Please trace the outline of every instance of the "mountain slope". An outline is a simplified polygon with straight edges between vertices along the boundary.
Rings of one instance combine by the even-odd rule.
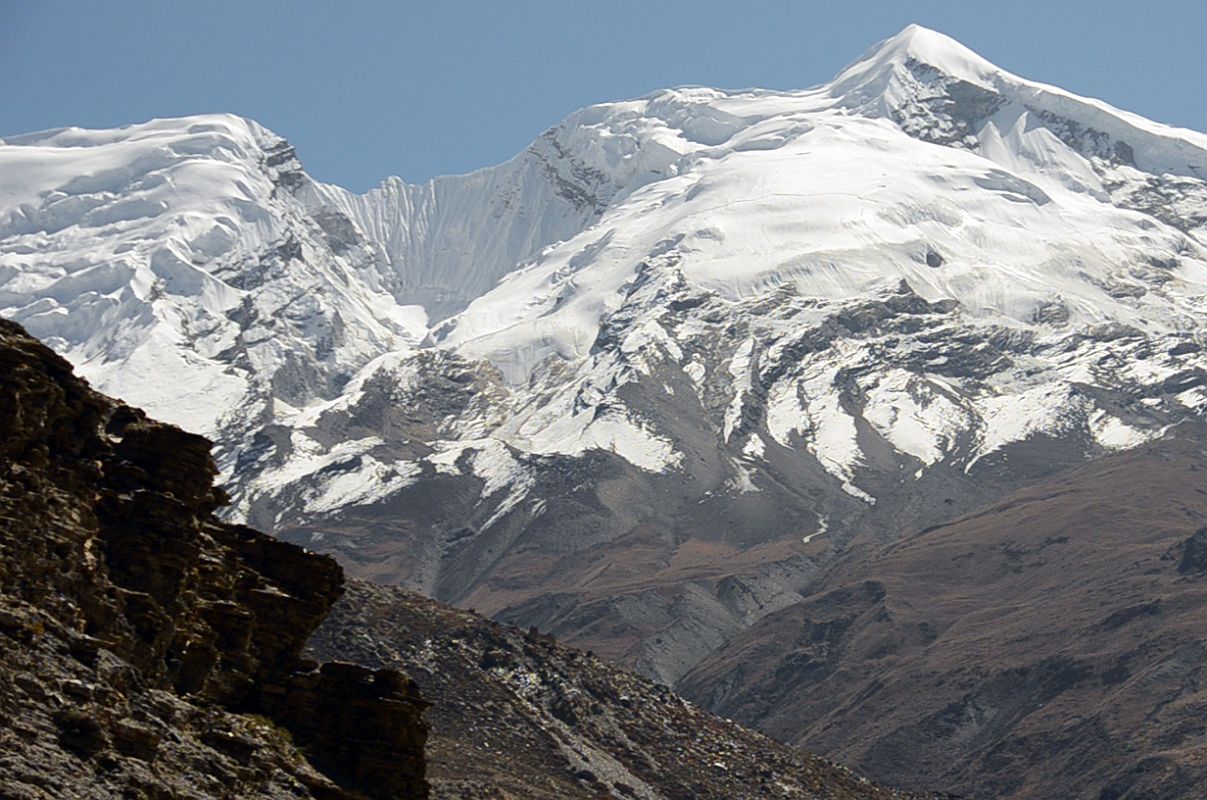
[[[600,797],[695,800],[757,798],[816,798],[885,800],[932,797],[879,787],[835,764],[801,752],[695,708],[662,687],[611,666],[591,655],[559,645],[553,638],[530,629],[527,633],[448,607],[409,592],[355,581],[308,646],[313,656],[355,662],[371,669],[403,668],[418,678],[434,705],[427,715],[433,727],[427,753],[434,798],[484,797],[562,800]]]
[[[682,88],[580,110],[502,166],[413,187],[392,179],[362,197],[309,180],[284,142],[253,123],[229,117],[165,120],[112,132],[59,131],[13,138],[0,147],[0,169],[18,177],[0,198],[0,311],[28,325],[104,387],[214,436],[236,515],[286,538],[335,553],[354,572],[547,629],[671,682],[750,623],[809,595],[811,582],[860,529],[885,540],[950,518],[1065,465],[1143,443],[1207,407],[1207,358],[1203,354],[1207,136],[1169,128],[1004,72],[942,35],[913,26],[869,51],[828,84],[795,93]]]
[[[875,556],[844,560],[804,601],[761,620],[693,670],[678,685],[687,696],[727,716],[908,785],[998,798],[1188,798],[1200,796],[1207,774],[1207,741],[1204,737],[1204,615],[1207,611],[1207,496],[1202,477],[1207,467],[1207,430],[1200,423],[1181,426],[1171,437],[1069,471],[951,522],[904,538]]]

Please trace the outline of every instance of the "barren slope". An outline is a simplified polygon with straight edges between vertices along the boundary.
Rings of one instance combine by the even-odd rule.
[[[679,685],[686,695],[728,716],[882,776],[890,774],[909,785],[1006,798],[1198,798],[1207,777],[1207,435],[1201,425],[1185,425],[1161,441],[1080,467],[946,524],[912,536],[873,557],[848,559],[804,601],[769,616],[692,671]]]
[[[353,661],[371,668],[403,668],[415,676],[434,705],[427,714],[433,730],[428,744],[428,774],[434,798],[513,798],[517,800],[569,800],[573,798],[640,798],[644,800],[923,800],[931,795],[901,793],[873,784],[835,764],[800,751],[694,707],[663,687],[610,665],[590,654],[561,645],[547,635],[495,623],[402,590],[353,581],[332,615],[317,632],[309,647],[316,657]]]

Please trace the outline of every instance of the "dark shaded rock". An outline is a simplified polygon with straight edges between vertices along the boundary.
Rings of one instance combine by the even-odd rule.
[[[1121,140],[1116,140],[1113,146],[1113,154],[1117,162],[1129,166],[1135,166],[1135,160],[1134,149],[1128,144]]]
[[[1040,304],[1035,310],[1032,315],[1033,321],[1040,324],[1061,325],[1068,322],[1070,316],[1068,308],[1063,302],[1057,301],[1048,301]]]
[[[1160,603],[1156,602],[1148,602],[1121,609],[1110,614],[1102,623],[1103,627],[1107,629],[1115,629],[1141,618],[1155,616],[1161,613]]]
[[[553,636],[490,621],[402,590],[350,579],[348,589],[311,641],[310,650],[316,657],[356,663],[329,663],[297,688],[282,687],[282,698],[333,677],[344,681],[349,704],[354,705],[366,692],[375,693],[380,669],[401,668],[417,677],[430,700],[429,774],[434,796],[452,798],[523,798],[527,800],[593,800],[604,797],[679,798],[683,800],[783,800],[809,798],[837,800],[921,800],[932,795],[899,792],[859,778],[842,767],[787,746],[685,703],[668,689],[559,643]],[[834,613],[845,602],[875,603],[884,597],[884,587],[871,583],[834,599]]]
[[[262,163],[266,171],[273,181],[275,188],[284,189],[291,192],[299,189],[305,184],[306,178],[299,161],[294,147],[286,140],[281,140],[265,148]]]
[[[62,710],[54,715],[54,721],[59,731],[58,741],[63,748],[83,758],[89,758],[108,746],[108,738],[104,724],[99,720],[93,710],[77,709]]]
[[[114,746],[121,754],[146,761],[153,760],[162,737],[156,730],[149,726],[132,720],[121,720],[114,725],[112,729]]]
[[[1179,343],[1168,350],[1169,356],[1178,356],[1196,353],[1201,351],[1201,346],[1193,341],[1188,340]]]
[[[324,210],[313,213],[313,218],[326,236],[327,243],[336,254],[343,254],[362,244],[363,241],[355,225],[349,217],[341,212],[330,210]]]
[[[253,739],[226,731],[209,731],[202,734],[201,740],[210,746],[230,756],[240,764],[248,764],[256,751],[261,745]]]
[[[1178,568],[1179,573],[1185,575],[1200,575],[1207,574],[1207,528],[1200,528],[1182,544],[1182,558]]]
[[[1207,371],[1197,369],[1180,372],[1165,379],[1160,385],[1160,391],[1167,394],[1177,394],[1196,387],[1207,385]]]
[[[256,705],[288,728],[297,742],[304,747],[315,765],[342,784],[376,797],[422,797],[426,792],[423,754],[428,731],[424,725],[399,725],[402,719],[417,720],[429,705],[420,695],[417,685],[393,669],[372,670],[352,664],[334,662],[323,665],[317,672],[296,674],[281,686],[265,685],[256,699]]]
[[[244,527],[222,523],[211,513],[228,499],[212,482],[216,474],[207,440],[161,423],[92,391],[61,359],[10,322],[0,321],[0,713],[9,723],[0,732],[0,797],[202,796],[364,798],[426,798],[423,703],[414,684],[397,671],[317,666],[300,656],[304,643],[343,591],[343,573],[334,561]]]
[[[983,120],[993,115],[1006,101],[996,92],[948,75],[930,64],[910,56],[904,64],[918,83],[927,89],[893,112],[893,118],[907,134],[932,143],[962,147],[975,140],[975,134]]]

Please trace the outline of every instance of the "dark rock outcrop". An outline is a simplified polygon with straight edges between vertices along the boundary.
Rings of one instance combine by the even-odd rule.
[[[0,733],[0,796],[17,798],[222,796],[226,797],[425,798],[423,750],[427,729],[421,715],[426,706],[413,682],[395,671],[316,663],[300,658],[304,643],[343,591],[343,573],[334,561],[212,516],[227,497],[215,486],[209,441],[155,421],[88,388],[64,361],[11,323],[0,321],[0,712],[8,722]]]
[[[1197,575],[1207,575],[1207,527],[1199,529],[1182,544],[1182,556],[1178,570],[1180,574]]]

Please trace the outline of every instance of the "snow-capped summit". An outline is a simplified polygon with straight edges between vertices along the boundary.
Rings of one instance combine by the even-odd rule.
[[[636,633],[628,655],[651,673],[671,678],[724,636],[798,596],[815,564],[810,543],[931,523],[1053,465],[1145,442],[1207,407],[1207,366],[1201,322],[1207,303],[1207,135],[1167,127],[1001,70],[944,35],[913,25],[870,50],[826,85],[793,92],[681,88],[579,110],[500,166],[411,186],[393,177],[362,196],[309,179],[286,141],[252,122],[222,115],[156,121],[108,132],[70,129],[9,138],[0,149],[0,311],[52,344],[103,389],[216,438],[238,516],[341,554],[365,572],[571,634],[586,628]]]
[[[1149,216],[1156,199],[1136,158],[1164,165],[1155,175],[1190,175],[1207,157],[1192,138],[1168,145],[1165,130],[1106,125],[1114,134],[1056,112],[1083,111],[1094,118],[1100,106],[1008,75],[943,35],[914,25],[880,45],[819,90],[789,93],[676,90],[594,109],[592,125],[633,138],[630,152],[667,151],[676,157],[609,205],[597,223],[534,259],[436,331],[440,342],[490,359],[513,381],[524,381],[547,357],[583,358],[593,346],[600,322],[624,303],[622,288],[654,253],[688,284],[736,301],[785,285],[817,299],[844,300],[905,282],[928,300],[955,299],[966,314],[1025,323],[1048,308],[1085,325],[1112,322],[1167,331],[1186,328],[1196,311],[1180,297],[1197,295],[1207,275],[1193,265],[1182,271],[1191,287],[1151,295],[1133,289],[1135,262],[1176,260],[1183,250],[1202,257],[1201,243],[1187,239],[1182,225],[1154,231]],[[1202,201],[1193,184],[1180,187],[1192,207]]]
[[[957,41],[943,34],[912,23],[895,35],[873,46],[838,74],[828,86],[829,95],[848,103],[872,101],[882,103],[881,109],[891,109],[900,98],[900,80],[906,74],[918,68],[943,74],[948,80],[958,81],[987,90],[993,90],[995,76],[1002,73],[1000,69]]]
[[[826,88],[839,104],[867,114],[893,118],[906,132],[948,144],[957,144],[963,135],[976,138],[979,126],[988,123],[1001,132],[1021,123],[1026,130],[1072,122],[1076,127],[1063,131],[1065,138],[1082,138],[1080,149],[1092,148],[1096,155],[1117,159],[1151,173],[1207,178],[1207,134],[1156,123],[1094,99],[1080,97],[1053,86],[1021,78],[994,65],[950,37],[915,24],[875,46],[839,74]],[[942,116],[950,125],[943,127]]]

